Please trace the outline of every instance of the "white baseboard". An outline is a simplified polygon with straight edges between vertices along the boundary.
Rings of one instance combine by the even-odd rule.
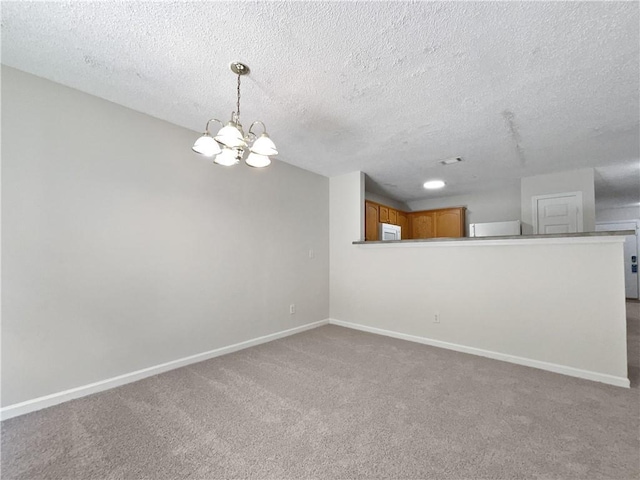
[[[574,377],[590,380],[621,387],[630,388],[630,382],[628,378],[615,376],[537,360],[476,348],[418,336],[396,332],[392,331],[334,319],[329,319],[330,324],[390,337],[470,354],[549,371]]]
[[[330,320],[326,319],[268,335],[224,347],[168,362],[89,384],[0,408],[0,420],[4,420],[32,412],[78,398],[103,391],[162,373],[171,370],[258,345],[316,328],[328,324]]]

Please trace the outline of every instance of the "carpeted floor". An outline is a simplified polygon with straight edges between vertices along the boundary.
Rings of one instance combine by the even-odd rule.
[[[3,422],[2,427],[2,479],[113,479],[346,478],[495,479],[532,478],[631,479],[640,476],[639,429],[640,303],[628,303],[630,360],[633,388],[629,390],[333,326],[318,329],[153,377],[139,382]]]

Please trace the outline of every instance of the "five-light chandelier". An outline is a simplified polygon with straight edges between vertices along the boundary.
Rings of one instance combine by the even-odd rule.
[[[194,152],[207,157],[214,157],[214,163],[225,166],[237,165],[244,158],[248,148],[245,161],[247,165],[257,168],[267,167],[272,162],[269,157],[278,153],[275,145],[268,135],[264,123],[260,121],[253,122],[246,135],[240,122],[240,92],[241,76],[249,74],[250,70],[248,66],[239,62],[231,62],[230,68],[237,76],[237,98],[236,111],[232,112],[231,119],[226,125],[218,119],[212,118],[206,123],[205,132],[197,139],[192,148]],[[218,122],[222,127],[215,136],[211,135],[209,128],[211,122]],[[252,130],[257,123],[262,126],[263,133],[258,137]]]

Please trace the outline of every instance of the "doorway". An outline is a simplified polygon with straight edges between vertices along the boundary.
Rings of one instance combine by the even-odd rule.
[[[638,237],[638,231],[640,227],[640,221],[629,221],[625,222],[600,222],[596,224],[596,231],[612,231],[631,230],[635,231],[635,235],[626,235],[624,244],[625,296],[629,299],[638,299],[640,291],[640,279],[638,273],[638,252],[639,248]]]
[[[532,196],[533,234],[557,234],[583,232],[582,192],[569,192],[556,194]]]

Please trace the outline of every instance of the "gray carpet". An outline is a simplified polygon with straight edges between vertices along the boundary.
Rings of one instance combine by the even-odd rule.
[[[634,389],[628,390],[477,357],[332,326],[325,327],[167,373],[112,390],[10,420],[2,423],[2,479],[126,479],[331,478],[431,478],[435,479],[490,478],[545,478],[620,479],[639,478],[640,466],[638,370],[640,366],[640,303],[629,303],[630,359],[635,379]]]

